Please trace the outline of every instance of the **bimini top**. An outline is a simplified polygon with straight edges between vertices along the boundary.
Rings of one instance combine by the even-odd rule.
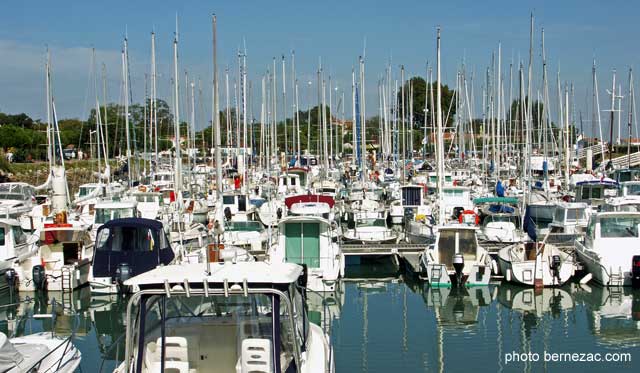
[[[105,228],[124,227],[149,228],[155,230],[159,230],[163,229],[163,224],[159,221],[151,219],[139,218],[122,218],[110,220],[101,226],[101,229]]]
[[[186,279],[190,284],[203,283],[206,278],[208,283],[223,284],[226,280],[230,286],[237,282],[241,284],[246,280],[248,284],[289,284],[295,282],[302,273],[303,268],[296,264],[288,263],[245,262],[231,263],[211,263],[211,274],[207,276],[205,264],[199,263],[162,266],[134,277],[124,283],[128,286],[135,285],[143,287],[164,286],[165,280],[172,284],[182,284]]]
[[[616,181],[612,179],[608,178],[602,178],[600,179],[589,180],[581,181],[576,183],[576,186],[589,185],[606,185],[619,187],[619,183]]]
[[[285,200],[285,204],[289,210],[293,204],[300,203],[323,203],[328,204],[330,208],[334,208],[333,207],[335,203],[334,199],[329,196],[321,195],[316,195],[306,194],[304,195],[300,195],[288,197]]]

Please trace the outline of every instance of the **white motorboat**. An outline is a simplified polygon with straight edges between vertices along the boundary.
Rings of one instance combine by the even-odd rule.
[[[226,246],[231,246],[243,248],[249,251],[258,252],[264,250],[266,247],[269,237],[268,233],[260,222],[256,221],[226,221],[224,224],[224,231],[221,237],[220,242]]]
[[[498,251],[498,260],[500,271],[505,277],[506,281],[529,286],[558,286],[562,285],[570,279],[575,273],[575,264],[572,256],[568,253],[561,250],[553,244],[541,242],[522,242],[504,247]]]
[[[550,234],[562,234],[581,235],[585,232],[589,218],[590,210],[589,206],[585,203],[576,202],[572,203],[566,202],[559,202],[556,206],[553,220],[549,225]]]
[[[269,259],[271,263],[293,263],[306,265],[309,274],[307,287],[312,291],[329,292],[336,290],[338,280],[344,275],[345,259],[339,244],[332,240],[332,226],[328,220],[318,216],[290,216],[281,220],[279,227],[279,235],[277,243],[270,248]]]
[[[318,326],[309,322],[306,312],[304,291],[297,285],[307,282],[302,266],[289,263],[241,262],[212,264],[209,272],[200,264],[164,266],[130,279],[125,285],[142,289],[130,298],[125,323],[127,327],[125,361],[114,371],[119,373],[171,371],[180,372],[319,372],[334,373],[333,349],[328,335]]]
[[[0,217],[17,218],[31,211],[32,207],[36,205],[35,192],[34,187],[28,184],[20,182],[11,182],[7,183],[0,183]]]
[[[629,286],[640,287],[640,212],[603,212],[592,215],[584,239],[576,240],[576,252],[579,259],[597,282],[606,286]]]
[[[0,332],[0,371],[4,373],[32,373],[47,372],[70,373],[74,372],[79,366],[81,359],[81,352],[73,345],[71,337],[63,338],[58,337],[48,332],[43,332],[9,339],[4,333]]]
[[[32,269],[35,266],[41,264],[40,253],[37,234],[27,234],[23,231],[19,221],[15,219],[0,219],[0,276],[0,292],[9,288],[16,290],[20,287],[21,282],[25,279],[25,274],[31,275]]]
[[[370,244],[396,242],[398,239],[398,234],[386,225],[386,219],[379,217],[370,217],[366,214],[363,218],[359,214],[355,214],[353,221],[348,224],[350,225],[343,233],[343,240],[347,242]]]
[[[453,224],[438,227],[435,243],[428,246],[420,256],[420,276],[429,282],[429,286],[461,286],[488,285],[494,263],[486,250],[477,243],[477,227],[458,224]]]
[[[88,283],[88,279],[94,252],[94,243],[88,230],[84,226],[61,223],[45,224],[44,228],[40,233],[40,250],[41,264],[36,266],[22,277],[20,284],[20,291],[42,290],[57,291],[70,291]]]

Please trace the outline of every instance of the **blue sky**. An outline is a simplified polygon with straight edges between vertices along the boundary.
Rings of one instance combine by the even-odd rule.
[[[590,97],[592,58],[596,58],[599,70],[601,102],[605,107],[609,102],[604,88],[610,86],[612,68],[616,68],[626,93],[628,67],[637,67],[640,55],[637,43],[640,38],[637,18],[640,13],[640,2],[619,0],[607,1],[436,1],[216,1],[38,1],[4,2],[0,18],[0,112],[25,112],[36,118],[44,118],[44,61],[46,44],[50,47],[53,59],[53,85],[56,105],[61,117],[85,117],[93,104],[90,86],[90,49],[96,47],[98,62],[107,64],[109,101],[119,102],[120,52],[125,31],[129,37],[133,101],[141,101],[144,94],[144,73],[149,71],[150,31],[156,30],[158,68],[161,75],[158,85],[160,95],[170,101],[171,52],[176,12],[179,18],[180,42],[180,69],[202,79],[207,118],[210,117],[211,41],[210,15],[214,12],[218,15],[219,50],[221,73],[227,64],[235,71],[235,52],[246,40],[250,81],[259,86],[259,76],[272,64],[272,59],[295,50],[298,75],[301,82],[314,77],[319,59],[340,88],[347,89],[346,97],[350,97],[351,68],[362,53],[366,39],[367,105],[369,115],[377,112],[376,81],[391,58],[394,67],[404,64],[410,75],[423,74],[426,61],[435,61],[435,31],[437,24],[442,27],[443,82],[454,84],[456,70],[464,59],[469,70],[482,74],[490,61],[492,52],[502,43],[504,72],[512,60],[527,59],[529,14],[533,11],[535,16],[535,74],[540,78],[540,28],[545,28],[549,73],[554,78],[551,91],[555,92],[555,75],[559,67],[562,81],[574,82],[576,109],[588,117]],[[306,94],[301,92],[301,106],[306,107]],[[479,96],[480,84],[478,80],[475,93]],[[253,101],[260,100],[257,89]],[[474,116],[481,116],[479,105]]]

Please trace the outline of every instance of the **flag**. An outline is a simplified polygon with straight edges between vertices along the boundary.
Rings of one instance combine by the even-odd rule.
[[[153,236],[151,229],[149,229],[147,235],[147,240],[149,241],[149,245],[150,251],[153,251],[155,242]]]

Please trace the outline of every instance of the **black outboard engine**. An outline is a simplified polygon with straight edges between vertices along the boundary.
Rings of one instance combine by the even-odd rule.
[[[456,285],[459,286],[463,286],[463,273],[462,273],[464,266],[464,258],[462,254],[455,254],[452,262],[455,272],[455,277]]]
[[[306,298],[306,289],[308,281],[308,269],[307,264],[299,264],[301,265],[303,269],[301,274],[298,278],[297,283],[302,289],[302,293]]]
[[[230,221],[232,217],[232,215],[231,211],[229,207],[226,207],[224,210],[224,215],[227,221]]]
[[[46,290],[47,285],[45,268],[41,265],[37,265],[32,268],[32,280],[36,291],[42,291]]]
[[[278,208],[276,212],[277,218],[280,219],[282,218],[282,212],[283,214],[282,208]]]
[[[632,281],[632,287],[635,288],[640,288],[640,255],[634,255],[632,259],[632,269],[631,273]]]
[[[551,258],[550,268],[552,272],[554,278],[557,282],[557,285],[560,285],[560,273],[561,259],[559,255],[553,255]]]
[[[457,221],[464,210],[464,208],[462,207],[454,207],[453,210],[453,218]]]
[[[10,267],[5,273],[5,279],[7,283],[10,294],[13,294],[13,292],[16,288],[17,282],[18,280],[17,275],[14,269]]]
[[[126,293],[127,289],[124,282],[132,277],[132,272],[130,267],[128,263],[120,263],[116,269],[115,278],[114,278],[118,288],[119,293]]]

